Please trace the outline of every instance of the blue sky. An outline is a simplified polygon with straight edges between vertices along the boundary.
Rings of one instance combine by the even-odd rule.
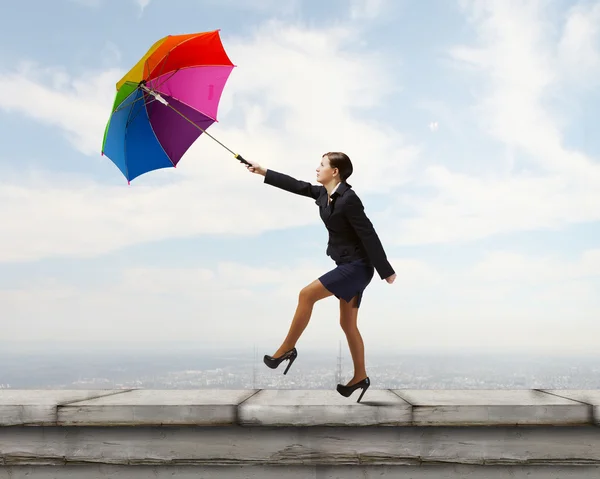
[[[251,160],[311,182],[322,152],[336,150],[348,152],[356,168],[350,182],[363,200],[399,278],[392,286],[375,277],[366,294],[358,322],[368,349],[404,351],[513,351],[565,353],[594,351],[600,311],[600,138],[596,133],[600,70],[600,1],[425,1],[357,0],[328,2],[257,0],[163,1],[63,0],[55,2],[15,3],[5,15],[0,74],[0,215],[5,233],[0,239],[0,293],[7,341],[175,341],[220,342],[227,347],[255,343],[273,353],[288,330],[299,289],[335,265],[325,255],[326,233],[313,202],[269,187],[208,138],[199,138],[176,169],[159,170],[135,179],[130,185],[99,149],[118,80],[156,40],[166,35],[219,29],[226,49],[236,66],[225,89],[213,135]],[[319,303],[300,343],[328,350],[343,340],[335,297]]]

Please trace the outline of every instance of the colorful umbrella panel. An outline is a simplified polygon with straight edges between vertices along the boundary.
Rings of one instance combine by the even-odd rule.
[[[144,173],[161,168],[175,167],[184,154],[199,136],[217,120],[217,112],[223,89],[234,66],[225,52],[218,31],[165,37],[154,44],[146,54],[117,84],[117,92],[112,112],[105,130],[102,151],[120,170],[129,182]]]

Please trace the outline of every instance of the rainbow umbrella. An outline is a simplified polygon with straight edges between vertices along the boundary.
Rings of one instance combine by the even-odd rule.
[[[116,85],[117,91],[111,114],[105,129],[102,151],[119,169],[129,182],[135,178],[149,171],[176,166],[184,154],[201,134],[205,133],[229,151],[241,162],[249,163],[210,135],[206,129],[217,121],[217,110],[224,87],[234,66],[226,54],[218,30],[209,32],[167,36],[156,42],[128,73]]]

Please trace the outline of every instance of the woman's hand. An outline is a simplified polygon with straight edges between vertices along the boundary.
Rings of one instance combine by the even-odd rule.
[[[251,165],[246,165],[247,169],[252,173],[261,174],[259,175],[265,176],[266,172],[266,168],[261,167],[258,163],[249,160],[245,160]]]
[[[392,284],[394,281],[396,277],[396,273],[394,273],[394,274],[384,279],[390,284]]]

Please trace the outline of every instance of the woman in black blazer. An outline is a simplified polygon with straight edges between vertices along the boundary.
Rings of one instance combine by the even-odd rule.
[[[314,304],[320,300],[333,295],[340,299],[340,324],[347,338],[354,365],[354,375],[347,385],[337,384],[337,392],[347,397],[358,388],[362,389],[358,403],[370,385],[364,362],[364,346],[357,324],[358,309],[365,289],[370,282],[375,271],[390,284],[394,282],[396,275],[387,258],[377,234],[365,212],[361,201],[347,181],[353,170],[352,163],[346,154],[339,152],[332,152],[324,154],[317,170],[317,180],[322,186],[315,185],[263,167],[249,160],[248,171],[265,176],[264,182],[292,193],[313,198],[319,207],[320,215],[329,233],[327,253],[338,266],[300,290],[298,305],[288,335],[273,356],[264,355],[264,361],[267,366],[274,369],[284,360],[289,360],[285,375],[298,355],[295,345],[310,320]]]

